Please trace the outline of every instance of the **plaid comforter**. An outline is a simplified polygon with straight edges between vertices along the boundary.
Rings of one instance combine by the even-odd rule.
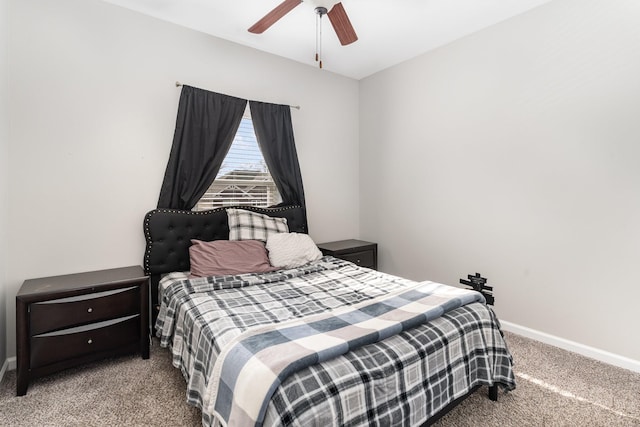
[[[510,389],[515,386],[510,357],[492,311],[483,304],[474,303],[453,310],[432,321],[301,370],[288,377],[277,387],[266,408],[264,425],[414,425],[422,423],[448,403],[465,394],[477,384],[501,383]],[[415,286],[414,282],[366,269],[326,256],[321,260],[299,269],[249,275],[186,279],[184,274],[168,275],[161,283],[161,309],[157,325],[162,346],[171,346],[174,365],[180,368],[188,384],[187,400],[202,409],[205,426],[219,421],[212,416],[214,402],[207,399],[213,370],[220,354],[245,331],[264,325],[282,322],[361,303]]]

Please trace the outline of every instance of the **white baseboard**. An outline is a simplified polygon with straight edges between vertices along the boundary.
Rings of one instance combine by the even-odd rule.
[[[499,320],[503,330],[510,332],[548,344],[557,347],[612,365],[640,373],[640,361],[632,359],[582,344],[522,326],[506,321]]]

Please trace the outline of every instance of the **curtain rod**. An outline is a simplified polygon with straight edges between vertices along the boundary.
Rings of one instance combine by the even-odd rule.
[[[293,108],[299,110],[302,108],[298,105],[289,105],[290,108]],[[175,87],[180,87],[184,85],[181,82],[177,81],[176,81],[175,85],[177,86]]]

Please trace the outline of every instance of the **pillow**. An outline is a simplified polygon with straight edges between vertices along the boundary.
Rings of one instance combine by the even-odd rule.
[[[272,266],[282,268],[294,268],[322,258],[322,254],[313,241],[307,234],[295,233],[279,233],[270,235],[267,240],[266,247],[268,251],[268,255]]]
[[[256,240],[238,241],[219,240],[208,242],[197,240],[191,240],[192,245],[189,249],[191,268],[191,276],[198,277],[268,272],[275,270],[270,264],[264,243]]]
[[[233,208],[229,208],[227,211],[229,230],[229,240],[258,240],[266,242],[268,237],[272,234],[279,233],[288,233],[289,231],[286,218],[272,217],[262,214],[246,210]]]

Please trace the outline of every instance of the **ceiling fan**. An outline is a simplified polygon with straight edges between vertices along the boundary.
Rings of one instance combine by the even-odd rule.
[[[358,40],[358,38],[346,12],[341,2],[337,2],[329,11],[324,7],[316,7],[315,10],[320,18],[326,14],[329,18],[339,40],[342,45],[348,45]],[[285,0],[247,30],[255,34],[261,34],[302,2],[304,0]]]

